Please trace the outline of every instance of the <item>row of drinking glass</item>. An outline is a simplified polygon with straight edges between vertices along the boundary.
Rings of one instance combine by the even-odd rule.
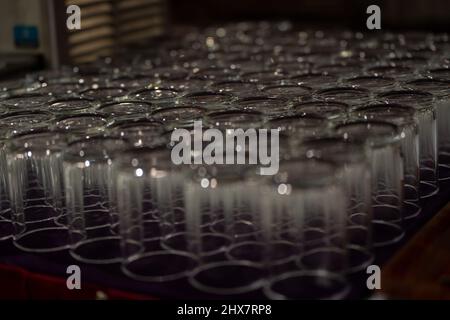
[[[129,71],[126,78],[112,75],[105,75],[86,83],[82,77],[74,73],[66,80],[60,78],[29,84],[23,83],[16,88],[10,86],[1,93],[2,101],[2,111],[20,111],[45,108],[54,113],[61,114],[89,110],[87,106],[100,108],[102,104],[106,104],[115,100],[134,100],[150,103],[157,107],[178,104],[192,104],[219,103],[226,104],[235,103],[236,98],[241,99],[259,95],[289,100],[301,101],[313,98],[328,98],[330,89],[351,89],[355,98],[368,98],[384,90],[412,89],[430,91],[438,91],[448,88],[449,68],[431,68],[425,64],[423,73],[417,65],[409,67],[402,65],[382,65],[368,71],[353,65],[353,71],[347,70],[349,66],[345,64],[327,65],[328,71],[306,67],[302,67],[301,63],[295,62],[293,67],[289,70],[290,74],[280,70],[263,68],[257,71],[242,74],[236,70],[226,73],[222,76],[208,76],[202,77],[185,74],[178,75],[180,69],[173,66],[164,67],[165,78],[160,78],[158,68],[151,69],[157,76],[140,76]],[[222,67],[207,67],[201,72],[210,73],[224,72]],[[108,112],[108,108],[98,111]]]
[[[237,294],[262,289],[268,298],[317,298],[345,296],[350,288],[347,277],[362,270],[374,260],[374,249],[397,243],[403,238],[405,222],[422,215],[421,200],[438,194],[440,180],[450,179],[450,138],[448,42],[446,35],[412,34],[385,34],[370,38],[358,33],[294,31],[289,24],[249,24],[243,23],[191,32],[179,39],[156,46],[142,48],[84,66],[30,75],[23,80],[0,85],[0,239],[13,239],[14,244],[24,251],[45,252],[69,249],[74,258],[84,262],[100,264],[121,263],[124,273],[135,279],[154,282],[170,282],[182,278],[201,291],[218,294]],[[226,137],[231,129],[278,129],[280,133],[280,166],[277,175],[266,177],[256,174],[254,165],[173,166],[170,154],[170,134],[177,127],[192,130],[194,120],[202,120],[205,127],[219,129]]]
[[[249,174],[252,170],[238,166],[188,167],[178,168],[172,165],[162,124],[150,121],[120,124],[107,134],[70,142],[74,137],[44,129],[16,136],[2,146],[2,230],[14,235],[14,244],[25,251],[43,252],[70,248],[73,257],[85,262],[100,263],[123,262],[125,273],[141,280],[167,281],[189,273],[194,286],[208,292],[235,293],[265,284],[267,292],[271,292],[272,282],[297,280],[320,286],[333,284],[343,291],[347,284],[344,280],[345,275],[365,267],[373,258],[372,246],[384,246],[399,241],[404,233],[403,222],[420,214],[420,196],[428,197],[438,193],[438,178],[435,110],[446,112],[449,101],[422,100],[408,92],[397,96],[410,100],[412,107],[392,103],[362,107],[332,121],[313,114],[287,116],[267,121],[257,112],[229,111],[209,114],[210,122],[219,128],[259,127],[263,123],[279,129],[282,135],[280,156],[282,160],[279,173],[270,179]],[[204,284],[223,272],[223,268],[228,270],[245,269],[243,281],[251,281],[256,275],[265,276],[248,286],[237,283],[235,288],[214,287],[231,283]],[[321,106],[334,112],[338,103],[328,102]],[[173,263],[173,268],[161,268],[163,261]],[[142,147],[124,153],[132,145]],[[325,291],[316,288],[319,296]],[[195,176],[186,180],[185,175]]]

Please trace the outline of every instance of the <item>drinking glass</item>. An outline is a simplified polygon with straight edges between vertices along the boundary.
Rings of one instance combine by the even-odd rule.
[[[47,131],[40,131],[14,137],[7,146],[6,155],[8,175],[9,195],[11,202],[11,214],[15,229],[14,238],[14,244],[22,250],[36,252],[48,252],[66,249],[69,244],[69,233],[67,228],[57,225],[54,219],[62,214],[64,209],[62,191],[62,154],[65,147],[65,141],[53,132]]]
[[[321,159],[337,163],[342,167],[342,183],[347,198],[347,225],[348,243],[347,247],[348,253],[348,272],[352,273],[363,270],[373,261],[374,257],[373,249],[372,228],[373,219],[372,215],[371,182],[371,173],[369,160],[371,152],[366,144],[358,142],[350,142],[342,138],[335,136],[330,136],[321,138],[307,139],[298,144],[298,140],[294,139],[291,143],[291,153],[305,156],[309,158],[314,158]]]
[[[185,218],[183,204],[179,203],[183,185],[183,176],[171,161],[169,149],[164,148],[141,148],[137,149],[131,149],[122,154],[115,164],[119,221],[123,256],[122,269],[127,276],[138,280],[152,282],[162,282],[173,281],[188,276],[197,265],[199,259],[196,251],[192,251],[182,246],[172,249],[169,244],[163,249],[158,245],[183,233],[178,230],[178,225],[183,223]]]
[[[404,219],[411,219],[415,218],[421,213],[420,196],[419,190],[420,184],[419,145],[418,122],[417,116],[414,108],[395,104],[376,104],[356,109],[353,114],[361,119],[372,120],[378,120],[391,122],[397,125],[400,131],[401,141],[401,149],[403,161],[404,175]]]
[[[439,179],[442,180],[446,180],[450,179],[450,124],[449,120],[450,92],[449,88],[450,82],[446,81],[427,78],[420,78],[406,83],[405,85],[410,88],[417,90],[425,90],[433,94],[435,98],[436,111],[438,138],[438,147]]]
[[[347,211],[346,196],[340,181],[342,174],[339,167],[332,163],[317,159],[293,159],[281,163],[278,173],[270,178],[267,186],[272,192],[265,192],[263,200],[270,197],[270,201],[264,202],[272,204],[264,211],[271,211],[276,226],[282,223],[280,228],[274,230],[275,233],[295,243],[298,247],[298,270],[285,272],[272,276],[264,286],[264,292],[269,299],[294,299],[341,298],[345,297],[349,289],[345,274],[348,268],[347,235]]]
[[[404,201],[403,196],[404,174],[403,163],[401,152],[400,137],[398,128],[395,124],[379,121],[355,121],[336,126],[336,132],[346,139],[368,143],[371,148],[371,156],[370,160],[371,168],[372,186],[373,226],[374,247],[385,246],[399,241],[404,237],[403,216],[403,205]]]
[[[116,205],[116,196],[113,187],[113,158],[115,153],[119,153],[129,146],[128,142],[119,138],[105,137],[100,136],[78,140],[70,143],[64,152],[63,165],[65,198],[68,222],[71,238],[70,254],[77,260],[88,263],[102,264],[121,262],[120,237],[112,230],[117,218]]]
[[[420,173],[420,190],[421,198],[427,198],[437,194],[439,190],[438,178],[437,139],[436,106],[435,107],[433,95],[427,92],[412,90],[401,90],[397,91],[392,91],[380,94],[379,98],[385,102],[401,104],[413,107],[417,110],[418,123],[419,127],[419,143]]]
[[[266,238],[267,225],[270,218],[261,211],[256,209],[256,202],[258,198],[258,185],[250,181],[247,176],[248,166],[240,165],[199,165],[186,172],[184,187],[186,226],[185,236],[189,251],[194,253],[200,257],[202,264],[189,276],[189,282],[196,288],[204,292],[223,295],[236,294],[253,291],[262,286],[266,262],[270,255],[263,246],[264,261],[250,261],[242,257],[235,259],[232,253],[232,243],[239,244],[257,244]],[[231,280],[225,277],[236,272],[240,274]],[[220,257],[224,252],[228,252],[228,261]]]

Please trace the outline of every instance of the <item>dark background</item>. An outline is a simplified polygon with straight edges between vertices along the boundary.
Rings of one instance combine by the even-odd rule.
[[[207,24],[238,20],[275,19],[290,19],[297,23],[312,26],[318,25],[347,27],[357,29],[366,29],[366,20],[368,16],[365,9],[372,4],[380,5],[382,18],[382,29],[421,29],[445,31],[450,31],[450,0],[383,0],[379,1],[361,0],[235,0],[169,0],[171,19],[173,23],[182,24],[207,25]]]

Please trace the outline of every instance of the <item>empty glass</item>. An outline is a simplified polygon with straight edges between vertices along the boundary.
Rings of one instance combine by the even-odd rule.
[[[440,180],[446,180],[450,179],[450,110],[450,82],[446,81],[427,78],[423,78],[407,82],[405,86],[418,90],[425,90],[432,93],[435,97],[437,125],[438,136],[439,176]]]
[[[419,185],[420,184],[419,145],[418,120],[414,108],[395,104],[378,104],[359,108],[355,110],[354,115],[363,119],[370,120],[378,120],[391,122],[397,125],[400,131],[401,141],[401,148],[404,172],[404,219],[411,219],[416,217],[421,213]]]
[[[115,164],[119,222],[122,239],[121,244],[123,256],[122,268],[129,277],[143,281],[158,282],[164,282],[176,280],[187,276],[198,263],[198,257],[194,251],[187,250],[185,246],[170,248],[170,242],[167,250],[160,249],[160,242],[168,241],[178,235],[184,235],[178,229],[180,224],[184,224],[184,210],[182,200],[183,176],[170,159],[170,151],[165,148],[141,148],[128,151],[121,155]]]
[[[372,184],[373,227],[374,245],[378,247],[388,245],[399,241],[404,237],[403,218],[403,195],[404,175],[403,162],[401,154],[401,147],[400,143],[401,137],[397,126],[388,122],[374,121],[355,121],[336,126],[336,132],[346,139],[353,141],[359,141],[368,143],[371,148],[371,153],[370,157]]]
[[[349,288],[345,275],[348,265],[347,240],[347,208],[345,192],[340,183],[341,170],[332,163],[314,159],[308,160],[294,160],[282,162],[278,173],[270,178],[267,187],[271,189],[271,195],[266,192],[263,199],[265,204],[270,204],[265,210],[264,215],[271,211],[275,224],[270,224],[280,228],[274,228],[275,233],[295,243],[298,247],[298,270],[284,272],[269,279],[264,288],[264,292],[269,299],[344,298],[348,292]]]
[[[49,131],[44,131],[18,136],[11,140],[7,148],[7,159],[9,194],[11,201],[12,220],[15,228],[14,239],[14,244],[19,248],[26,251],[45,252],[66,249],[69,244],[69,236],[68,229],[57,225],[54,219],[63,213],[62,174],[62,154],[65,147],[65,142],[61,137]]]
[[[384,93],[379,96],[383,101],[390,103],[396,103],[406,105],[413,107],[417,110],[417,114],[419,130],[419,143],[420,173],[420,193],[422,198],[426,198],[437,194],[439,190],[438,177],[437,141],[436,107],[434,103],[433,95],[427,92],[411,90],[402,90],[398,91],[392,91]]]
[[[342,166],[342,182],[347,199],[347,225],[348,243],[347,247],[349,259],[348,266],[348,272],[354,272],[364,270],[373,261],[374,257],[372,249],[372,222],[371,173],[369,160],[371,152],[365,144],[356,142],[350,142],[342,138],[333,136],[322,138],[308,139],[298,144],[297,140],[293,140],[291,144],[291,153],[296,154],[301,154],[309,158],[315,158],[322,159],[338,163]]]
[[[65,199],[71,240],[70,253],[76,259],[83,262],[101,264],[121,262],[120,237],[112,230],[117,218],[115,203],[116,199],[113,178],[113,155],[130,146],[124,139],[105,137],[94,137],[92,138],[75,141],[69,144],[65,150],[63,164]]]

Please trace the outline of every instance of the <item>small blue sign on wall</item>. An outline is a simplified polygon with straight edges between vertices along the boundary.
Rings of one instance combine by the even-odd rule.
[[[39,47],[39,42],[38,29],[36,26],[22,25],[16,25],[13,30],[14,34],[14,40],[16,47],[27,48],[35,48]]]

